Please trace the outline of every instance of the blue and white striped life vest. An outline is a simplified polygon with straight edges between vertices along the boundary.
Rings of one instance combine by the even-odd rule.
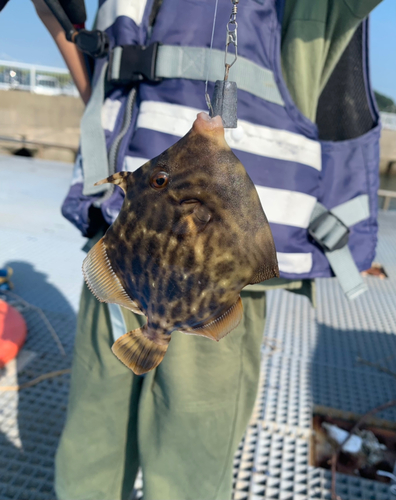
[[[302,279],[333,276],[329,261],[342,250],[335,250],[330,257],[308,232],[313,217],[331,210],[339,219],[327,220],[316,232],[326,234],[327,239],[338,238],[335,233],[330,234],[324,226],[331,226],[342,221],[350,230],[347,246],[359,271],[369,268],[374,257],[377,231],[377,202],[379,151],[379,120],[368,81],[367,60],[364,52],[362,62],[362,74],[365,79],[365,98],[371,117],[369,129],[363,135],[338,141],[319,140],[317,126],[303,116],[292,101],[282,77],[280,58],[281,21],[283,0],[245,0],[240,6],[238,14],[239,56],[236,67],[246,61],[248,68],[260,75],[258,92],[243,90],[238,80],[244,75],[237,75],[238,91],[238,128],[226,131],[227,141],[246,169],[255,184],[274,236],[281,276],[290,279]],[[189,131],[198,111],[206,110],[203,80],[194,79],[195,70],[202,75],[200,53],[195,59],[190,57],[191,47],[208,48],[210,44],[214,2],[207,0],[164,0],[149,38],[148,22],[153,0],[106,0],[100,5],[96,28],[107,31],[112,47],[158,42],[172,51],[164,58],[165,74],[170,66],[171,76],[158,82],[142,81],[136,91],[121,86],[107,94],[101,112],[111,171],[134,170],[169,147]],[[80,156],[77,162],[73,183],[63,206],[63,214],[85,234],[88,227],[88,208],[95,202],[99,205],[106,221],[112,224],[121,206],[123,197],[119,189],[104,196],[83,183],[87,179],[86,168]],[[219,0],[213,49],[223,51],[225,40],[225,27],[230,11],[230,1]],[[96,63],[94,81],[103,80],[105,60]],[[103,163],[94,175],[98,181],[110,170]],[[348,284],[351,298],[363,289],[360,283],[359,290]],[[333,264],[343,276],[343,264]],[[364,48],[366,24],[361,29]],[[353,263],[350,258],[344,265]]]

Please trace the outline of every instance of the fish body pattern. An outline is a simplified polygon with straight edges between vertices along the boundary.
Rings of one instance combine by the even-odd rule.
[[[218,341],[238,325],[244,312],[239,294],[245,286],[279,276],[275,248],[270,228],[254,185],[243,166],[226,143],[221,117],[212,118],[200,112],[189,133],[160,155],[133,172],[120,172],[98,183],[110,182],[121,187],[125,193],[124,203],[118,217],[103,237],[91,250],[84,261],[83,272],[89,288],[100,301],[116,303],[148,318],[147,324],[120,337],[111,348],[117,357],[137,374],[142,374],[156,367],[162,361],[174,330],[204,336]]]

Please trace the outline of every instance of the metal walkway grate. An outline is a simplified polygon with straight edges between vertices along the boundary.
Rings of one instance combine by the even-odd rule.
[[[375,369],[357,362],[358,357],[394,370],[396,353],[396,212],[382,212],[380,216],[380,235],[376,258],[385,266],[390,278],[385,281],[367,277],[369,291],[354,302],[347,302],[335,279],[318,280],[318,307],[315,312],[305,298],[283,291],[271,292],[269,299],[269,315],[265,334],[274,350],[264,347],[260,388],[252,421],[235,460],[235,485],[234,500],[255,500],[264,499],[294,500],[331,499],[331,471],[309,466],[309,450],[311,431],[311,420],[314,404],[362,414],[379,405],[396,397],[396,386],[394,378]],[[345,500],[395,500],[387,484],[337,473],[337,493]],[[396,408],[380,412],[379,417],[396,422]]]
[[[391,369],[395,366],[396,338],[396,212],[382,212],[380,216],[380,235],[377,260],[385,266],[390,278],[384,281],[368,277],[369,292],[352,303],[347,302],[335,280],[318,280],[318,309],[314,311],[305,298],[283,291],[269,293],[269,313],[266,329],[259,394],[249,428],[235,456],[234,467],[234,500],[295,500],[330,499],[330,471],[309,466],[312,410],[315,404],[362,413],[396,396],[396,385],[393,378],[371,367],[357,363],[357,356]],[[0,379],[3,386],[23,383],[41,374],[70,367],[78,300],[82,281],[81,270],[83,238],[60,216],[59,205],[66,192],[72,166],[18,158],[0,157],[0,184],[5,187],[0,192],[0,228],[2,236],[0,251],[0,268],[7,263],[14,268],[15,292],[32,304],[42,308],[61,340],[67,354],[63,357],[36,310],[23,311],[30,331],[24,350],[28,360],[19,373],[11,367]],[[65,416],[70,376],[64,375],[19,392],[0,393],[0,500],[54,500],[53,481],[53,459]],[[344,500],[394,500],[387,485],[368,480],[337,474],[337,491]],[[396,409],[389,409],[378,416],[396,422]],[[136,498],[141,498],[141,477],[136,484]]]
[[[14,292],[33,305],[41,308],[59,337],[66,352],[66,356],[62,355],[39,314],[33,309],[22,309],[28,328],[28,336],[23,352],[29,354],[30,361],[18,372],[15,366],[11,366],[1,378],[1,385],[22,384],[44,373],[70,367],[79,295],[82,282],[81,265],[84,253],[80,250],[84,242],[78,233],[60,214],[60,204],[66,193],[72,173],[72,165],[0,156],[0,229],[1,233],[0,266],[10,265],[14,271],[12,279],[15,286]],[[54,500],[53,479],[54,456],[65,417],[69,385],[69,375],[63,375],[18,392],[0,392],[0,500]]]

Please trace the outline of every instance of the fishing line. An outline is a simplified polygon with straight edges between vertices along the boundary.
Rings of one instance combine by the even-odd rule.
[[[208,83],[211,66],[212,58],[212,51],[214,35],[216,21],[218,4],[218,0],[216,0],[215,4],[215,8],[213,22],[210,47],[208,66],[205,85],[205,100],[211,115],[213,115],[213,110],[210,97],[208,93]]]

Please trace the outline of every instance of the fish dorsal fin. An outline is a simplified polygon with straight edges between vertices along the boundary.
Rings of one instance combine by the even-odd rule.
[[[103,238],[101,238],[89,252],[83,262],[82,268],[85,280],[88,286],[91,291],[99,301],[118,304],[128,309],[137,314],[143,314],[137,303],[131,299],[123,287],[119,279],[113,270],[107,255]]]
[[[187,333],[191,333],[207,337],[213,340],[219,341],[230,332],[237,327],[241,320],[243,315],[243,306],[241,298],[239,297],[237,302],[221,316],[215,320],[199,328],[197,328]]]
[[[95,183],[95,186],[103,184],[110,183],[117,185],[122,188],[125,193],[126,193],[127,187],[127,178],[133,173],[126,171],[122,171],[112,175],[105,179],[99,181]]]

